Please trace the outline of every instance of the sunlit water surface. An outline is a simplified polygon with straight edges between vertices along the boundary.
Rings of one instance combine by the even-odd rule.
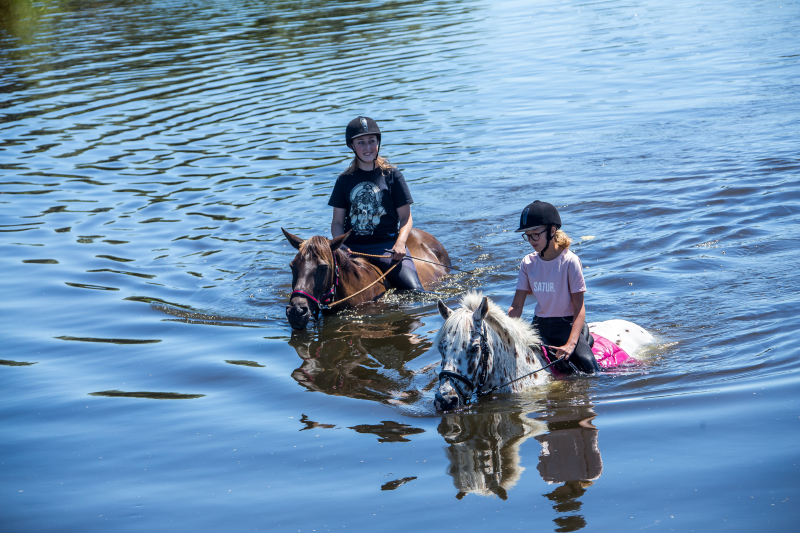
[[[9,1],[0,4],[0,291],[0,522],[2,531],[455,531],[459,530],[738,531],[791,529],[798,522],[800,407],[798,372],[800,201],[800,5],[795,1],[656,2],[320,1]],[[585,267],[589,321],[625,317],[658,335],[637,369],[551,384],[543,390],[485,399],[467,412],[442,416],[431,408],[438,354],[430,341],[442,323],[433,301],[391,297],[292,334],[283,316],[291,281],[287,264],[293,255],[279,228],[307,237],[329,232],[329,191],[350,156],[343,144],[344,125],[358,114],[373,116],[385,131],[382,153],[402,168],[414,196],[414,224],[438,236],[458,266],[476,273],[451,277],[438,289],[452,307],[466,289],[479,288],[504,307],[510,303],[524,247],[514,232],[521,207],[538,198],[556,203]]]

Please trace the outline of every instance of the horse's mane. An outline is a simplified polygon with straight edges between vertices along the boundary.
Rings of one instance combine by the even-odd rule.
[[[542,341],[535,329],[521,318],[510,317],[496,304],[492,300],[488,300],[488,310],[485,321],[488,326],[490,342],[496,345],[499,341],[518,354],[524,354],[531,345],[541,346]],[[434,341],[434,345],[438,345],[443,335],[451,336],[450,344],[455,346],[466,345],[470,339],[470,335],[473,312],[480,307],[483,297],[482,292],[470,291],[462,297],[459,308],[455,309],[438,333]]]
[[[365,260],[361,258],[351,258],[339,249],[332,252],[328,238],[321,236],[314,236],[302,242],[299,249],[300,255],[305,258],[316,257],[327,264],[332,267],[334,263],[334,254],[336,259],[336,263],[339,267],[340,271],[352,273],[359,277],[363,271],[370,269],[370,264]]]

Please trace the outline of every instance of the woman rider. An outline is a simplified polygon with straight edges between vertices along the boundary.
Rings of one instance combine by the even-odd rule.
[[[401,263],[386,276],[397,289],[424,291],[406,243],[413,225],[410,207],[413,200],[402,173],[379,154],[381,133],[376,122],[370,118],[359,116],[347,125],[345,134],[347,146],[354,152],[355,157],[346,170],[338,176],[328,203],[333,209],[331,232],[334,238],[352,230],[343,249],[373,255],[388,255],[383,259],[367,258],[385,273],[396,261]],[[390,258],[387,250],[391,250]]]

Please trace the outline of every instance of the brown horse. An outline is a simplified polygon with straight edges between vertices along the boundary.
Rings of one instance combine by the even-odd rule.
[[[366,302],[374,301],[388,289],[393,287],[389,279],[385,278],[354,297],[344,300],[377,280],[382,274],[380,269],[361,257],[351,256],[339,249],[351,232],[333,239],[317,236],[304,240],[282,229],[283,233],[291,245],[299,251],[290,264],[292,272],[292,293],[286,309],[287,317],[293,329],[304,329],[312,315],[317,318],[322,306],[330,302],[338,302],[331,309],[339,310]],[[406,244],[412,256],[440,264],[415,261],[416,268],[424,288],[429,291],[436,280],[449,272],[450,260],[446,250],[438,240],[428,233],[415,228],[411,232]]]

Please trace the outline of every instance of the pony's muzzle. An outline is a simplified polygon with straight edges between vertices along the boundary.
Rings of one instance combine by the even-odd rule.
[[[442,379],[436,392],[434,402],[435,408],[440,411],[449,411],[462,408],[465,404],[464,400],[461,396],[456,388],[451,384],[449,379]]]

